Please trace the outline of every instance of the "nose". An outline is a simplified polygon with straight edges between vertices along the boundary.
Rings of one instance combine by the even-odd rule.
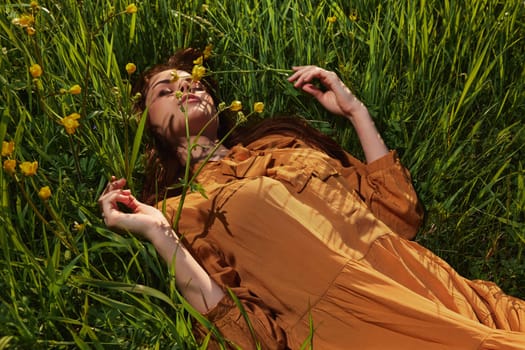
[[[181,84],[180,89],[180,91],[183,93],[187,92],[194,93],[194,92],[203,90],[203,86],[200,81],[186,80]]]
[[[181,84],[180,89],[180,91],[184,93],[185,92],[189,91],[190,89],[191,84],[190,83],[188,80],[184,80]]]

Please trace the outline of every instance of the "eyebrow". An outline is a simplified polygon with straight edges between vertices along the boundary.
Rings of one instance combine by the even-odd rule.
[[[161,84],[168,84],[172,83],[172,79],[171,78],[169,79],[164,79],[157,82],[149,89],[152,90],[157,86]],[[187,75],[189,76],[184,76],[179,78],[178,80],[188,80],[192,79],[191,75]]]
[[[171,81],[171,79],[164,79],[162,80],[161,80],[155,83],[150,89],[151,90],[152,90],[157,86],[160,84],[169,84]]]

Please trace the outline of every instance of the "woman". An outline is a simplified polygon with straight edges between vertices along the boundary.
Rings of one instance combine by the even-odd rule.
[[[166,217],[155,207],[139,202],[125,187],[125,180],[112,178],[100,200],[106,224],[111,228],[128,230],[151,242],[166,262],[175,265],[177,287],[190,304],[209,319],[233,346],[249,350],[258,344],[265,349],[297,349],[313,333],[312,345],[318,349],[525,349],[525,302],[505,295],[491,282],[465,280],[442,260],[410,239],[414,237],[421,221],[422,212],[408,172],[400,163],[396,153],[387,149],[366,108],[334,73],[314,66],[299,66],[287,80],[297,88],[313,96],[331,113],[348,118],[355,129],[364,150],[366,164],[344,153],[337,145],[306,126],[286,121],[265,123],[232,148],[219,147],[196,178],[206,191],[206,198],[198,193],[187,193],[177,233],[171,227],[181,196],[170,197],[165,201]],[[195,167],[208,155],[216,142],[219,126],[215,119],[216,106],[210,85],[192,80],[189,71],[200,52],[189,49],[180,52],[166,65],[156,66],[144,79],[142,107],[148,107],[148,124],[156,140],[157,166],[160,188],[175,182],[177,169],[186,162],[188,141],[185,135],[184,112],[188,115],[191,142],[200,144],[191,151],[191,160]],[[127,205],[133,213],[120,212],[117,202]],[[248,316],[249,324],[235,301],[240,302]],[[316,78],[324,87],[323,91],[312,84]],[[200,130],[205,127],[202,135],[195,139]]]

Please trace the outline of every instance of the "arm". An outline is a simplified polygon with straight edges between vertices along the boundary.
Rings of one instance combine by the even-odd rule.
[[[397,234],[407,239],[414,239],[423,219],[423,209],[413,186],[409,171],[402,165],[395,151],[391,151],[386,155],[369,164],[364,164],[353,157],[349,157],[352,167],[345,178],[350,187],[356,190],[376,217],[382,221]]]
[[[357,171],[357,177],[350,181],[350,186],[356,189],[372,211],[374,215],[388,225],[393,231],[402,236],[409,239],[414,237],[422,221],[423,211],[413,187],[408,170],[402,166],[395,152],[389,152],[366,107],[362,102],[358,100],[336,74],[315,66],[292,67],[295,72],[288,80],[293,83],[295,87],[300,88],[314,97],[331,113],[343,116],[351,121],[355,129],[365,154],[367,164],[365,165],[355,159],[351,160]],[[314,79],[318,79],[325,88],[325,91],[320,90],[311,83]]]
[[[142,203],[135,198],[128,189],[123,189],[126,183],[125,179],[116,180],[114,176],[99,200],[103,213],[104,221],[109,228],[129,231],[151,242],[159,254],[168,265],[175,263],[177,276],[176,283],[178,289],[190,304],[201,313],[206,313],[218,304],[225,294],[215,281],[214,282],[206,272],[197,262],[180,242],[168,221],[158,209]],[[125,213],[119,210],[117,203],[121,203],[129,208],[133,213]]]
[[[159,254],[167,264],[175,263],[176,279],[177,288],[188,302],[197,310],[206,316],[229,341],[244,349],[255,348],[257,342],[265,349],[286,349],[286,334],[277,323],[273,314],[261,299],[240,285],[240,278],[237,272],[225,262],[222,252],[204,240],[191,247],[209,269],[205,271],[179,240],[165,216],[158,209],[140,202],[127,189],[123,189],[126,183],[124,179],[115,180],[114,176],[99,200],[105,223],[109,228],[129,231],[151,242]],[[229,287],[244,308],[253,328],[255,339],[251,336],[251,331],[241,311],[230,297],[215,280]],[[133,213],[125,213],[119,210],[118,203],[125,204]],[[197,329],[204,337],[207,332],[202,326],[197,324]]]
[[[300,66],[292,68],[295,73],[287,79],[292,82],[296,88],[302,88],[302,90],[316,98],[328,111],[334,114],[343,116],[351,121],[357,134],[363,149],[367,162],[370,163],[379,158],[387,154],[388,150],[371,117],[365,105],[355,97],[345,84],[340,80],[338,76],[334,73],[315,66]],[[311,83],[314,79],[318,79],[327,91],[320,90]]]

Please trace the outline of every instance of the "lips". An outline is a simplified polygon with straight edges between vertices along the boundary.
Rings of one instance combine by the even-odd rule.
[[[199,103],[201,102],[201,98],[196,95],[191,93],[186,93],[188,94],[185,94],[181,97],[180,104],[187,105],[185,104],[195,103]]]

